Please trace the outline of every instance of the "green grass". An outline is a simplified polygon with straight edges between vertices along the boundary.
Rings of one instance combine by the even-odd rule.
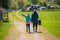
[[[39,16],[39,20],[40,18],[42,22],[42,25],[45,29],[46,27],[46,30],[53,34],[59,38],[60,38],[60,11],[42,11],[38,12]],[[32,12],[19,12],[20,17],[22,13],[23,14],[27,15],[28,13],[32,14]]]
[[[60,12],[58,11],[48,11],[44,12],[41,12],[39,15],[42,21],[42,26],[44,27],[50,32],[56,36],[60,38],[60,30],[59,32],[60,28]]]
[[[11,26],[11,24],[9,23],[5,23],[1,22],[3,23],[0,22],[0,40],[4,40],[5,38],[8,34],[9,29]]]

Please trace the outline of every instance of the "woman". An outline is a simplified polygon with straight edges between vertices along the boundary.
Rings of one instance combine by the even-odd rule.
[[[33,31],[36,32],[37,32],[37,28],[38,22],[38,12],[37,14],[36,9],[34,9],[34,11],[32,15],[31,20],[33,24]]]

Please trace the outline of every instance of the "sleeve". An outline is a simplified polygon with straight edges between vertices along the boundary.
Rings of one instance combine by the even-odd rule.
[[[39,18],[38,13],[37,14],[37,18]]]
[[[39,18],[38,14],[37,13],[37,18]]]
[[[33,13],[31,17],[31,22],[33,22]]]
[[[23,14],[20,14],[24,17],[27,17]]]

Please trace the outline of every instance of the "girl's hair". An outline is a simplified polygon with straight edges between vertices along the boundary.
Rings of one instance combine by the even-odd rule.
[[[29,13],[28,15],[30,15]]]

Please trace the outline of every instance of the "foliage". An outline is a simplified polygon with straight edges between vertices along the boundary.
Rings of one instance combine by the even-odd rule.
[[[6,8],[6,9],[10,8],[11,9],[16,9],[14,10],[18,9],[22,9],[23,7],[27,7],[26,8],[30,6],[31,4],[36,5],[40,4],[39,5],[47,6],[46,2],[47,4],[48,2],[47,3],[46,0],[41,1],[43,0],[0,0],[0,7]],[[60,5],[60,0],[54,0],[51,2],[56,2],[53,4],[57,3],[56,4]]]
[[[18,1],[16,0],[10,0],[9,5],[10,9],[18,9],[18,3],[17,5]]]
[[[8,9],[9,7],[9,0],[0,0],[0,7],[2,7]]]
[[[39,2],[39,0],[30,0],[30,2],[34,5],[38,4]]]
[[[23,6],[26,8],[32,5],[30,4],[32,3],[27,3]]]
[[[43,2],[43,6],[47,7],[45,6],[47,6],[46,2]]]
[[[2,0],[0,0],[0,7],[2,7]]]
[[[57,4],[60,5],[60,0],[56,0]]]
[[[44,4],[41,2],[38,4],[42,6]]]
[[[25,3],[24,2],[23,0],[19,0],[18,5],[20,10],[21,9],[23,8]]]

